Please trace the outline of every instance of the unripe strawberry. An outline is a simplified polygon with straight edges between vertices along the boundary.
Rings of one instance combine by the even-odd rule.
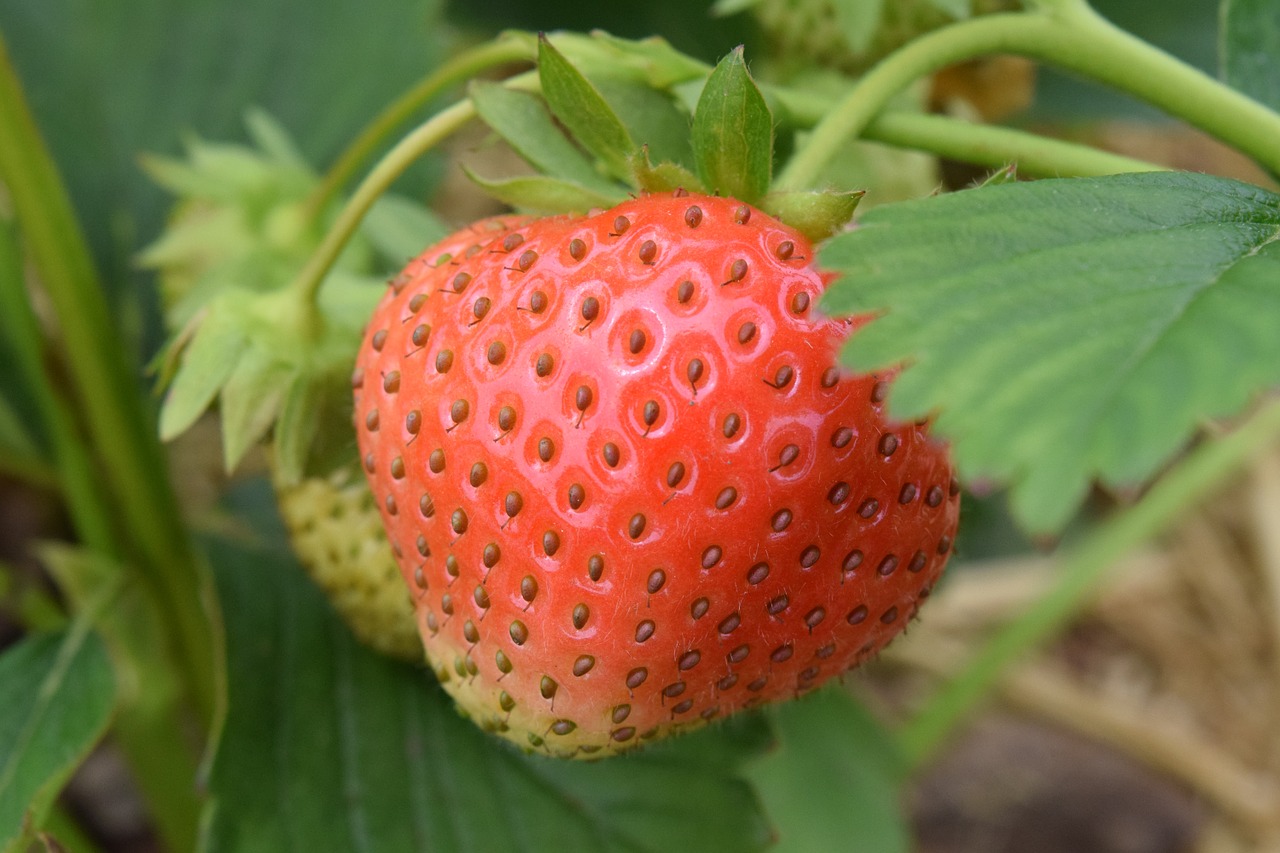
[[[365,480],[351,467],[342,467],[328,477],[307,477],[295,484],[274,483],[280,513],[289,531],[290,545],[301,563],[358,639],[384,654],[409,661],[421,661],[424,655],[411,603],[388,545],[379,512]]]
[[[888,376],[846,374],[836,364],[837,348],[858,323],[825,318],[816,309],[827,280],[811,265],[812,247],[801,234],[738,200],[679,194],[645,196],[585,217],[549,217],[480,238],[466,251],[430,249],[405,270],[372,317],[353,377],[356,425],[364,467],[415,605],[429,660],[447,689],[475,721],[525,747],[570,757],[616,751],[764,702],[794,697],[858,665],[901,631],[936,582],[951,551],[960,505],[948,455],[919,424],[891,423],[882,411]]]

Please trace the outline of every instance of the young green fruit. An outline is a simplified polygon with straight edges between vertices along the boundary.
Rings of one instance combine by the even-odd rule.
[[[738,200],[681,194],[642,197],[584,217],[554,217],[474,234],[471,247],[433,247],[409,265],[374,313],[353,375],[357,432],[363,464],[415,605],[428,659],[446,688],[477,723],[523,746],[563,757],[614,753],[756,704],[797,696],[871,657],[907,624],[938,578],[953,546],[960,502],[948,455],[919,424],[890,423],[883,412],[887,375],[849,375],[836,366],[837,348],[859,322],[823,318],[815,308],[827,281],[811,265],[812,247],[799,233]]]
[[[289,485],[277,477],[274,487],[281,516],[288,530],[291,548],[314,582],[324,591],[331,604],[359,640],[379,652],[405,661],[423,661],[423,647],[417,631],[413,604],[404,587],[397,564],[390,552],[378,508],[368,487],[355,466],[345,466],[325,477],[311,476]]]

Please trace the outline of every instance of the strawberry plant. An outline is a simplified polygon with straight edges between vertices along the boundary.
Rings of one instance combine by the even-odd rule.
[[[346,148],[317,153],[276,119],[246,103],[247,145],[188,135],[182,156],[134,149],[146,178],[174,198],[168,217],[129,248],[150,296],[122,299],[82,197],[74,204],[13,64],[0,54],[0,351],[0,474],[66,517],[0,557],[9,641],[0,666],[0,849],[98,849],[106,842],[75,792],[105,755],[122,758],[152,838],[167,849],[592,850],[909,850],[912,836],[899,800],[998,694],[1027,701],[1026,661],[1112,612],[1096,603],[1138,549],[1166,548],[1243,469],[1260,478],[1280,428],[1280,254],[1278,13],[1266,0],[1222,0],[1219,79],[1113,25],[1083,0],[839,2],[721,0],[707,14],[745,26],[747,46],[719,45],[712,63],[661,38],[511,30],[461,50],[433,40],[421,78],[363,128],[325,77]],[[1163,166],[1156,151],[1111,152],[1063,133],[974,120],[1006,109],[981,102],[974,64],[1009,54],[1069,72],[1161,110],[1253,161],[1245,180]],[[1131,726],[1083,701],[1054,716],[1120,743],[1206,799],[1242,851],[1280,840],[1275,755],[1228,756],[1211,741],[1182,756],[1167,725]],[[985,607],[1005,600],[973,559],[1008,543],[1047,555],[1055,569],[992,626],[977,616],[947,640],[967,585]],[[1272,575],[1240,581],[1242,614],[1280,635]],[[1238,642],[1225,657],[1260,660],[1243,682],[1274,681],[1279,647]],[[27,16],[0,12],[0,27],[33,33]],[[440,170],[466,184],[439,189]]]

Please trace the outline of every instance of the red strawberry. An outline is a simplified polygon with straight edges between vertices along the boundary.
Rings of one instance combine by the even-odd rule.
[[[942,572],[955,534],[959,503],[948,454],[917,425],[888,423],[883,416],[886,377],[846,375],[835,366],[836,349],[855,324],[815,313],[826,279],[810,266],[811,246],[800,233],[731,198],[644,196],[588,217],[548,217],[477,241],[465,252],[429,250],[407,268],[371,320],[354,377],[357,427],[365,468],[415,604],[428,656],[445,687],[479,724],[527,747],[562,756],[614,751],[760,703],[793,697],[860,663],[901,631]]]

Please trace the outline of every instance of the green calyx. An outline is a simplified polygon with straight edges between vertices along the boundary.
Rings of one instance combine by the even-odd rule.
[[[140,254],[140,262],[159,274],[166,322],[174,335],[155,361],[159,387],[166,389],[160,415],[160,436],[168,441],[185,432],[216,402],[221,412],[224,462],[233,470],[255,444],[272,434],[279,477],[288,484],[341,463],[349,452],[349,371],[365,320],[384,291],[387,274],[445,229],[419,205],[389,195],[372,210],[359,236],[346,246],[315,303],[287,287],[293,273],[315,249],[332,214],[312,219],[307,204],[319,181],[279,126],[259,112],[247,119],[253,147],[190,142],[186,159],[146,158],[143,164],[156,181],[176,195],[175,213],[164,233]]]
[[[538,173],[499,180],[467,172],[473,181],[491,195],[516,208],[537,213],[577,212],[614,205],[637,193],[685,190],[730,196],[758,206],[815,240],[825,238],[849,223],[860,192],[771,194],[775,121],[767,101],[749,73],[741,46],[729,53],[713,70],[681,55],[660,40],[627,41],[596,33],[589,37],[570,34],[537,37],[537,92],[519,91],[493,83],[473,83],[469,93],[478,116]]]

